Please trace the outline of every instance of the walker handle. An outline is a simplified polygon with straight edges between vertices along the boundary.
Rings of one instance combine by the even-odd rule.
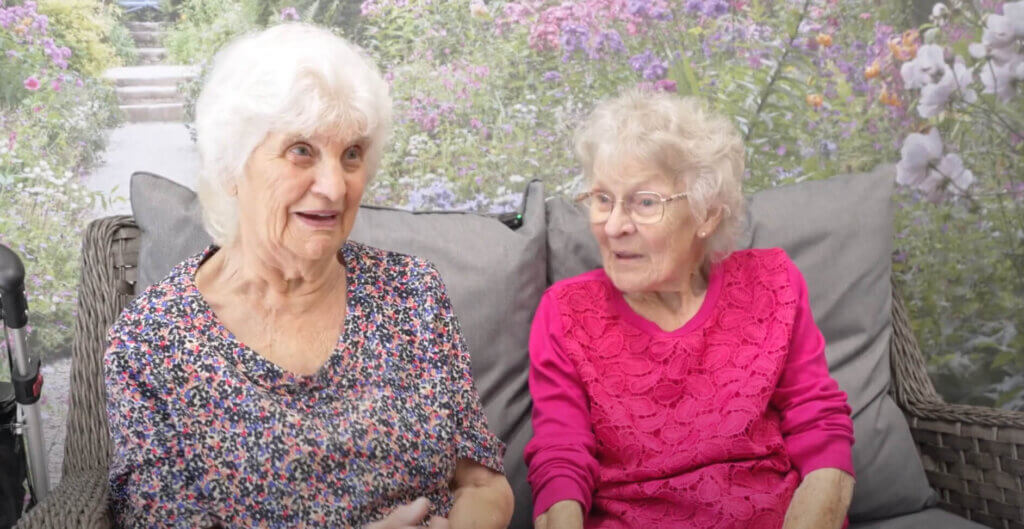
[[[0,318],[6,326],[12,329],[22,329],[27,323],[27,304],[24,288],[25,269],[19,257],[5,245],[0,244]]]

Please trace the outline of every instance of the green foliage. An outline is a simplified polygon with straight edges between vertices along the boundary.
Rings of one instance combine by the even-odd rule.
[[[39,13],[46,15],[49,19],[51,32],[57,42],[74,50],[68,62],[70,68],[88,76],[100,76],[107,68],[123,65],[117,51],[109,38],[113,31],[124,31],[118,21],[118,7],[94,0],[41,0],[38,4]]]
[[[174,26],[164,37],[164,43],[172,62],[183,64],[199,63],[208,59],[226,42],[232,37],[255,28],[259,6],[255,0],[234,1],[230,0],[184,0],[176,9],[177,21]]]
[[[61,26],[65,19],[56,17],[45,23],[42,15],[30,4],[0,7],[0,21],[16,19],[18,24],[0,25],[0,42],[5,52],[0,58],[0,167],[0,226],[0,242],[14,249],[24,261],[27,273],[26,288],[30,311],[30,348],[43,356],[65,354],[70,348],[82,229],[88,212],[103,201],[101,194],[86,189],[81,180],[102,154],[106,140],[103,130],[118,125],[119,115],[112,87],[92,77],[80,75],[63,62],[76,51],[67,53],[54,43],[50,35],[73,35],[76,29]]]
[[[130,32],[124,24],[118,22],[111,26],[108,36],[108,40],[119,60],[121,65],[132,65],[136,64],[138,54],[136,45],[132,37]],[[123,15],[119,20],[124,20]]]

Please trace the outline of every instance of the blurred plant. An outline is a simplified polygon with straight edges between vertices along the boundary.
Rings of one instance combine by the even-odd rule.
[[[963,1],[934,4],[929,22],[917,30],[926,43],[903,54],[894,49],[889,61],[900,64],[899,73],[879,82],[900,86],[919,119],[910,120],[900,152],[897,182],[906,188],[906,202],[901,212],[907,227],[899,234],[897,272],[903,276],[910,292],[915,329],[932,361],[931,366],[955,400],[998,404],[1024,410],[1024,305],[1024,99],[1019,92],[1024,75],[1024,1],[1002,4],[1002,14]],[[925,272],[930,266],[942,270],[942,274]]]
[[[119,116],[113,91],[108,85],[73,69],[73,65],[89,63],[76,61],[73,49],[60,44],[52,35],[71,35],[75,30],[60,25],[66,20],[59,16],[51,19],[37,10],[35,3],[9,4],[0,0],[0,128],[0,212],[0,241],[18,252],[25,263],[28,276],[26,283],[33,329],[29,337],[32,348],[43,355],[67,353],[70,346],[81,232],[86,214],[103,200],[101,194],[86,189],[81,180],[101,154],[106,141],[105,135],[99,132],[117,125]]]
[[[258,27],[257,21],[260,4],[259,0],[183,0],[176,10],[177,21],[164,37],[164,43],[171,61],[181,64],[192,64],[207,60],[225,43],[232,37]]]
[[[116,5],[93,0],[39,0],[38,5],[38,12],[48,18],[52,36],[58,43],[76,51],[69,59],[69,68],[88,76],[95,77],[100,75],[108,68],[123,64],[111,40],[111,34],[124,29],[119,23],[119,9]]]

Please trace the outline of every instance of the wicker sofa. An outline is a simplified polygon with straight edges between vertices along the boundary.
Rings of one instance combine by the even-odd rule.
[[[894,287],[892,309],[891,369],[893,381],[889,392],[907,418],[930,485],[938,494],[938,507],[993,528],[1024,528],[1024,413],[944,403],[937,394],[925,370],[924,359],[909,328],[906,312]],[[67,428],[63,480],[46,500],[26,514],[16,527],[25,528],[63,527],[72,528],[109,527],[106,490],[109,449],[102,368],[106,331],[124,306],[135,295],[140,245],[140,230],[133,216],[115,216],[94,220],[86,229],[82,252],[82,268],[73,346],[72,392]]]

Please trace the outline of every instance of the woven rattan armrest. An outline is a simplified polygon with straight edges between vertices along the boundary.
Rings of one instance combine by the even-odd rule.
[[[71,390],[62,481],[46,499],[27,513],[18,524],[17,528],[91,528],[110,527],[107,509],[109,449],[109,441],[102,359],[106,346],[107,330],[133,295],[133,285],[136,275],[139,231],[131,216],[117,216],[98,219],[88,224],[83,237],[81,274],[78,293],[79,300],[72,346]]]
[[[95,468],[63,476],[60,483],[45,500],[33,508],[21,518],[15,527],[17,529],[104,529],[112,527],[108,514],[108,477],[106,468]]]
[[[939,505],[952,512],[993,528],[1002,529],[1024,529],[1024,412],[945,403],[937,393],[927,374],[924,358],[910,329],[905,308],[894,287],[891,365],[893,380],[892,395],[906,416],[930,484],[939,494]]]

